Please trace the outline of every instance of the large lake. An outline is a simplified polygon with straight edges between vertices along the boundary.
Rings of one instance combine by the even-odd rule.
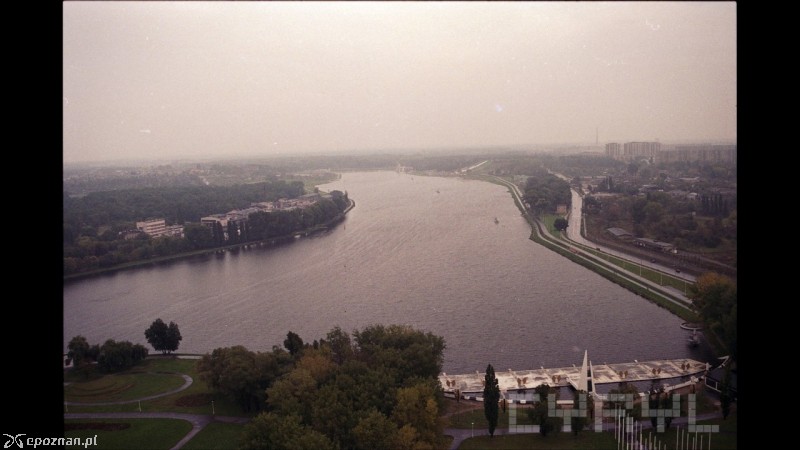
[[[183,337],[179,352],[206,353],[218,347],[242,345],[253,351],[269,351],[275,345],[281,346],[288,331],[295,331],[307,342],[321,338],[337,324],[348,332],[372,324],[408,324],[446,338],[444,372],[453,373],[483,372],[489,362],[499,370],[578,366],[586,349],[593,364],[687,357],[715,363],[707,346],[689,349],[680,318],[529,240],[530,229],[505,188],[486,182],[383,172],[344,173],[340,180],[320,188],[346,190],[357,205],[334,230],[270,248],[262,247],[203,256],[64,283],[64,347],[73,336],[83,334],[91,344],[101,344],[109,338],[145,344],[144,330],[157,318],[178,323]]]

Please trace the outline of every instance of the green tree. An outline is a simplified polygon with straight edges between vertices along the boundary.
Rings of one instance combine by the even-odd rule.
[[[341,364],[352,357],[354,353],[350,336],[347,332],[343,331],[339,326],[335,326],[332,330],[327,333],[326,338],[327,347],[330,349],[333,361],[338,364]]]
[[[646,222],[651,224],[659,222],[662,218],[664,214],[664,209],[661,204],[653,201],[648,201],[643,209],[645,216]]]
[[[737,286],[734,280],[718,273],[708,272],[697,277],[695,284],[690,287],[689,297],[692,301],[693,307],[700,315],[706,332],[712,332],[722,340],[730,353],[731,359],[736,360],[737,325]]]
[[[358,347],[358,357],[369,364],[381,366],[397,371],[398,382],[414,377],[425,378],[436,378],[441,371],[445,346],[444,339],[429,332],[422,332],[405,325],[372,325],[354,333],[354,338]]]
[[[184,234],[185,238],[194,249],[203,249],[212,247],[214,243],[211,229],[208,227],[199,223],[189,223],[184,226]]]
[[[239,449],[244,450],[333,450],[336,446],[324,435],[303,425],[299,417],[294,415],[280,416],[273,413],[261,413],[248,423],[245,427]]]
[[[488,423],[490,435],[490,438],[492,438],[499,419],[499,408],[500,392],[498,380],[495,375],[495,371],[490,363],[487,367],[485,376],[483,393],[484,413]]]
[[[276,380],[266,391],[267,403],[273,411],[283,416],[293,414],[302,418],[305,423],[310,423],[311,419],[311,409],[312,401],[317,393],[317,384],[311,374],[308,370],[296,368],[289,373]]]
[[[557,230],[561,231],[565,231],[568,227],[568,223],[567,219],[559,217],[560,218],[556,218],[554,222],[554,226]]]
[[[121,341],[119,342],[109,339],[100,347],[100,351],[97,362],[98,366],[102,371],[109,372],[118,372],[132,367],[146,358],[148,354],[148,350],[140,344],[133,344],[128,341]]]
[[[72,338],[68,344],[68,351],[67,356],[75,368],[86,362],[86,356],[90,349],[90,345],[84,336],[79,335]]]
[[[92,356],[92,348],[84,336],[79,335],[72,338],[69,343],[67,356],[73,366],[73,370],[84,375],[88,380],[91,370],[90,360],[94,359],[98,356],[96,354]]]
[[[287,338],[283,342],[284,346],[289,352],[293,356],[297,355],[303,348],[304,343],[303,342],[299,335],[291,331],[287,332]]]
[[[152,323],[150,327],[145,330],[145,336],[147,340],[153,347],[156,351],[160,351],[164,354],[170,353],[178,349],[180,341],[182,340],[178,325],[171,321],[168,326],[159,317]]]
[[[273,348],[273,353],[258,353],[250,351],[242,346],[224,348],[218,348],[203,356],[197,363],[197,369],[201,379],[214,391],[224,395],[239,405],[243,411],[259,410],[265,403],[266,398],[265,393],[266,389],[272,385],[275,380],[290,370],[293,360],[288,353],[278,348]]]
[[[353,430],[353,433],[357,450],[393,450],[397,449],[398,445],[397,439],[398,427],[394,422],[378,411],[372,410],[366,417],[362,418]]]
[[[423,381],[412,386],[398,389],[396,405],[392,413],[392,417],[399,426],[411,425],[417,433],[417,441],[435,448],[439,444],[438,440],[443,431],[439,419],[439,409],[437,401],[435,388],[429,383]]]

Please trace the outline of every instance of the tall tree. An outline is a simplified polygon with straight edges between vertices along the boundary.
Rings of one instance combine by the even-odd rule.
[[[84,336],[79,335],[72,338],[69,343],[67,356],[71,361],[74,367],[77,367],[84,363],[86,356],[90,349],[90,345]]]
[[[88,379],[91,369],[89,362],[89,360],[97,357],[96,354],[92,356],[92,348],[84,336],[79,335],[72,338],[69,343],[67,357],[72,362],[73,370],[84,375],[84,377]]]
[[[164,354],[177,350],[182,339],[178,325],[171,321],[168,326],[159,318],[152,323],[150,327],[145,330],[145,336],[147,340],[153,347],[156,351],[160,351]]]
[[[303,348],[304,343],[303,342],[299,335],[291,331],[287,332],[287,338],[283,341],[284,346],[289,352],[293,356],[297,355]]]
[[[723,341],[731,356],[735,361],[737,355],[736,351],[737,335],[736,325],[737,311],[737,286],[734,280],[718,273],[708,272],[697,277],[695,284],[690,287],[689,296],[692,300],[694,309],[700,314],[706,332],[713,332]]]
[[[499,408],[500,392],[498,380],[495,375],[495,372],[492,365],[488,364],[486,371],[483,395],[484,407],[484,411],[489,427],[490,437],[493,438],[493,435],[498,422],[499,414]]]
[[[336,448],[332,442],[324,435],[303,425],[299,417],[294,415],[281,416],[271,413],[261,413],[251,420],[245,427],[241,439],[239,448],[244,450],[271,449],[308,449],[323,450]]]
[[[148,350],[140,344],[133,344],[128,341],[116,341],[109,339],[101,347],[97,362],[100,369],[106,372],[118,372],[130,368],[146,358],[148,354]]]

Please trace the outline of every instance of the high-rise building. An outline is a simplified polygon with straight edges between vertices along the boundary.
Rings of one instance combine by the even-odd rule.
[[[658,142],[629,142],[624,144],[623,149],[623,160],[627,161],[631,161],[644,158],[650,159],[655,157],[655,155],[661,150],[661,144]]]
[[[678,145],[671,148],[660,151],[657,156],[656,162],[662,163],[685,162],[693,162],[723,164],[736,165],[737,157],[737,146],[734,144],[700,144],[696,145]]]
[[[607,157],[617,160],[621,159],[622,155],[622,148],[621,144],[617,143],[607,143],[605,146],[605,152]]]

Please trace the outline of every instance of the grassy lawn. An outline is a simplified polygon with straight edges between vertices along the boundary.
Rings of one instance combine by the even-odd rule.
[[[156,394],[178,388],[185,382],[181,375],[163,373],[128,372],[119,374],[110,374],[98,379],[80,383],[73,383],[65,387],[65,397],[66,401],[85,403],[119,401],[131,400]]]
[[[238,446],[240,437],[244,429],[244,425],[214,422],[209,424],[204,428],[182,448],[186,450],[235,450]]]
[[[618,448],[612,433],[597,433],[583,431],[577,437],[571,433],[556,433],[543,437],[539,434],[526,434],[496,435],[495,437],[483,436],[467,439],[459,446],[459,450],[482,449],[502,449],[506,450],[523,449],[527,450],[536,449],[556,450],[595,449],[607,450]]]
[[[483,403],[478,403],[481,408],[465,410],[462,412],[456,413],[447,418],[447,428],[472,429],[474,423],[474,429],[488,429],[488,424],[484,414]],[[532,425],[525,410],[520,404],[513,412],[516,416],[516,425]],[[509,416],[513,409],[509,407],[505,413],[500,408],[497,428],[508,428]],[[463,403],[468,401],[461,401]]]
[[[93,386],[110,386],[121,377],[132,381],[133,385],[125,385],[130,392],[146,391],[151,395],[157,393],[146,385],[151,381],[157,380],[161,386],[160,393],[183,385],[183,379],[175,375],[150,378],[145,372],[168,372],[186,374],[193,379],[192,385],[185,390],[167,396],[141,402],[141,412],[173,412],[203,414],[212,414],[212,400],[216,415],[233,416],[248,416],[235,404],[224,397],[212,394],[208,387],[200,378],[195,368],[198,360],[165,358],[148,359],[136,367],[118,374],[92,375],[89,382],[75,381],[81,379],[65,373],[65,380],[75,383],[65,387],[66,399],[70,401],[90,402],[109,401],[96,398],[90,400],[85,396],[79,400],[70,396],[70,392],[89,392]],[[139,411],[139,402],[129,404],[100,406],[85,406],[69,405],[67,408],[69,413],[86,412],[128,412]],[[174,387],[168,388],[161,382],[161,378],[180,380]],[[134,399],[139,395],[126,395],[127,398]],[[136,387],[139,383],[143,387]]]
[[[554,227],[554,223],[556,219],[563,216],[548,214],[542,214],[541,219],[544,224],[545,224],[548,231],[552,236],[558,239],[562,239],[561,232]]]
[[[191,430],[192,426],[188,421],[174,419],[89,419],[85,420],[65,420],[65,437],[74,438],[79,437],[83,440],[97,436],[97,447],[105,449],[170,449]],[[86,429],[69,429],[77,424]],[[83,444],[78,447],[66,447],[69,448],[83,448]]]

